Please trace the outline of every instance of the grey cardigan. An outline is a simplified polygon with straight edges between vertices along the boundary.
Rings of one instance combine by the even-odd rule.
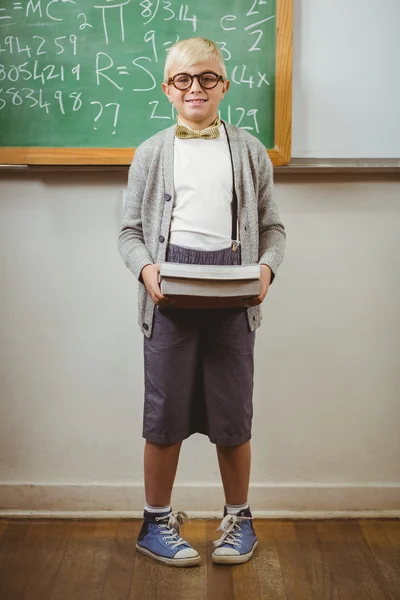
[[[176,124],[153,136],[140,145],[137,149],[129,171],[128,189],[123,220],[118,240],[118,249],[126,265],[139,281],[139,299],[138,321],[144,336],[151,337],[155,306],[147,292],[141,278],[141,271],[146,265],[160,263],[165,260],[174,200],[174,141]],[[271,269],[274,277],[284,255],[286,234],[275,203],[272,197],[273,173],[272,164],[262,143],[246,131],[225,123],[231,145],[238,205],[239,238],[241,242],[242,264],[267,264]],[[250,330],[254,330],[260,326],[262,319],[260,305],[247,309]]]

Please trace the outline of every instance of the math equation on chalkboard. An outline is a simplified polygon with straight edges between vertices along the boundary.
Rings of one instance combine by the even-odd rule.
[[[205,0],[199,1],[156,0],[3,0],[0,9],[0,146],[5,147],[27,146],[42,147],[134,148],[151,135],[173,124],[176,118],[175,110],[161,91],[166,53],[175,42],[192,37],[205,37],[214,41],[221,49],[231,86],[220,106],[220,116],[224,120],[255,135],[270,149],[274,144],[276,59],[276,0]]]

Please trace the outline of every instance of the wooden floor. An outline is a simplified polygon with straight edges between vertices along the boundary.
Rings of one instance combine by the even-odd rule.
[[[202,564],[197,567],[179,569],[160,564],[135,551],[135,542],[142,522],[134,520],[4,520],[0,521],[0,600],[207,600],[368,600],[400,599],[400,520],[329,520],[323,521],[255,520],[254,525],[260,543],[251,561],[235,566],[214,565],[211,560],[212,543],[220,534],[215,532],[218,521],[197,520],[185,524],[182,534],[201,552]]]

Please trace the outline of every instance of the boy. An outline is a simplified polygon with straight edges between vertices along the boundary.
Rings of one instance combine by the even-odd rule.
[[[182,441],[195,432],[204,433],[215,444],[225,496],[224,516],[219,528],[224,533],[214,544],[213,561],[225,564],[241,563],[250,559],[257,545],[248,499],[253,383],[253,360],[255,331],[261,324],[260,304],[264,299],[284,255],[285,232],[272,196],[272,165],[262,144],[248,132],[219,121],[218,107],[230,86],[219,47],[205,38],[194,38],[176,43],[168,52],[162,89],[178,112],[178,124],[158,133],[139,146],[130,169],[125,214],[119,238],[119,249],[124,262],[139,280],[139,323],[144,334],[145,394],[143,425],[145,496],[144,522],[135,547],[152,558],[173,566],[198,565],[201,556],[179,534],[187,513],[172,511],[170,501]],[[160,264],[165,261],[205,264],[261,264],[262,291],[259,297],[249,300],[247,309],[177,310],[160,293],[158,278]]]

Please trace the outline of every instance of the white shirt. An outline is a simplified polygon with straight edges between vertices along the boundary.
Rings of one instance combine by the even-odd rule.
[[[224,127],[220,125],[220,138],[207,140],[203,139],[183,139],[175,138],[174,161],[175,201],[172,214],[169,243],[193,249],[213,251],[230,247],[231,243],[232,215],[231,211],[232,195],[232,169],[230,155]]]

